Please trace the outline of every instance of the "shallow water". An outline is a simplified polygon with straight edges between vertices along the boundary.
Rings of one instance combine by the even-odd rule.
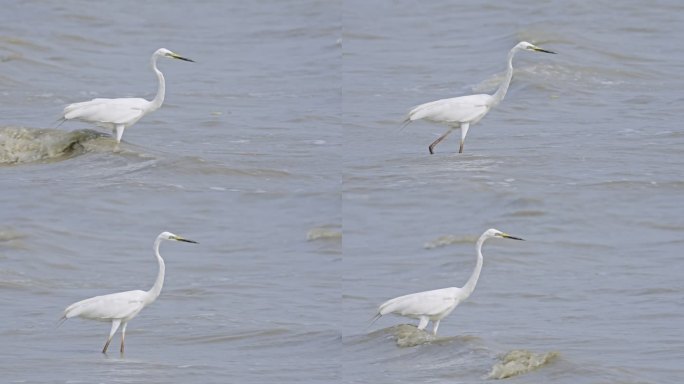
[[[0,17],[0,169],[3,191],[0,201],[0,369],[6,382],[132,383],[151,382],[215,383],[234,382],[461,383],[493,380],[499,367],[510,382],[599,383],[663,383],[684,377],[680,362],[684,356],[681,249],[684,224],[682,212],[681,55],[676,48],[684,28],[683,7],[676,2],[547,2],[456,2],[362,1],[302,2],[112,2],[108,4],[20,2],[5,5]],[[126,354],[99,354],[109,325],[72,318],[57,329],[57,320],[67,304],[98,294],[151,287],[157,271],[151,248],[154,237],[164,229],[180,234],[201,244],[164,243],[167,280],[160,299],[129,323]],[[430,157],[426,148],[445,128],[421,121],[399,130],[405,112],[415,104],[450,96],[492,91],[503,77],[505,54],[518,40],[529,40],[559,55],[520,53],[515,60],[515,76],[505,100],[469,132],[464,154],[458,154],[457,134],[448,137]],[[473,243],[490,226],[527,239],[526,243],[493,239],[484,246],[485,267],[474,295],[441,323],[438,336],[416,331],[412,320],[387,316],[368,326],[378,304],[389,298],[416,291],[464,284],[475,263]],[[159,47],[169,48],[197,62],[159,60],[168,85],[165,105],[127,130],[119,147],[107,132],[80,122],[57,124],[63,105],[96,97],[153,96],[156,88],[148,57]]]
[[[655,383],[675,381],[682,377],[683,339],[678,321],[684,314],[681,251],[684,231],[681,169],[684,140],[681,130],[682,79],[677,68],[682,55],[671,47],[684,28],[682,6],[675,2],[642,3],[574,2],[428,2],[386,1],[345,5],[343,103],[345,132],[343,204],[344,236],[344,313],[341,326],[348,363],[343,371],[349,382],[482,382],[503,355],[524,349],[540,356],[554,352],[559,356],[535,370],[509,379],[515,382],[596,383]],[[429,342],[413,348],[398,348],[394,339],[367,334],[400,324],[418,324],[410,319],[385,316],[367,328],[377,305],[390,298],[417,291],[463,285],[475,264],[474,241],[490,226],[527,239],[526,243],[491,239],[484,247],[484,268],[474,295],[441,322],[438,337],[456,337],[448,343]],[[446,138],[430,157],[427,146],[446,130],[435,123],[415,122],[400,131],[401,121],[411,106],[445,97],[493,91],[504,75],[506,52],[519,40],[529,40],[559,55],[519,53],[514,60],[515,74],[506,99],[469,131],[464,154],[458,154],[458,133]]]
[[[340,256],[340,240],[324,236],[306,240],[311,231],[341,232],[339,145],[339,11],[337,5],[305,2],[243,4],[209,1],[188,4],[159,2],[120,2],[98,4],[69,1],[51,4],[31,2],[4,5],[0,26],[0,104],[4,113],[0,128],[0,147],[14,154],[0,165],[2,185],[0,236],[0,345],[2,382],[136,383],[165,382],[301,382],[302,370],[311,365],[318,367],[305,375],[310,382],[322,382],[337,376],[336,363],[326,356],[337,349],[339,330],[327,307],[340,297],[339,272],[333,267]],[[166,283],[159,299],[128,324],[125,356],[119,356],[117,335],[106,357],[100,353],[109,325],[72,318],[57,329],[57,321],[66,305],[91,296],[130,289],[149,289],[158,271],[151,248],[155,236],[166,229],[201,244],[163,243],[161,252],[166,261]],[[148,64],[151,53],[163,46],[193,59],[195,63],[160,59],[159,65],[167,80],[165,105],[127,130],[118,148],[110,133],[80,122],[57,123],[63,105],[96,97],[153,96],[157,85]],[[99,133],[83,139],[84,129]],[[76,142],[79,151],[62,149]]]

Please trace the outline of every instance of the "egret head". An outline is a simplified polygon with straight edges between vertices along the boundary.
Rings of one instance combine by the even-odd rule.
[[[193,60],[183,57],[169,50],[164,48],[161,48],[156,51],[154,55],[157,56],[170,58],[182,60],[191,62],[195,62]]]
[[[193,243],[198,243],[195,241],[183,238],[182,237],[169,232],[162,232],[158,237],[161,239],[168,240],[172,240],[184,242]]]
[[[523,50],[527,50],[531,51],[542,52],[546,53],[555,54],[555,52],[550,51],[542,49],[530,43],[524,41],[519,43],[518,43],[515,48]]]
[[[524,240],[524,239],[512,236],[498,230],[494,229],[490,229],[485,232],[485,237],[490,238],[494,238],[494,237],[511,239],[516,240]]]

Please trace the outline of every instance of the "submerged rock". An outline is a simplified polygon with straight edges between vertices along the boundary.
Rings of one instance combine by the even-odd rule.
[[[525,350],[512,350],[502,357],[502,361],[496,363],[492,368],[487,378],[502,379],[526,373],[545,365],[553,361],[559,356],[559,352],[551,352],[538,354]]]
[[[436,340],[436,337],[429,333],[423,330],[419,330],[415,325],[402,324],[389,328],[388,330],[393,336],[398,347],[412,347],[428,343]]]
[[[93,130],[87,130],[65,131],[57,129],[36,129],[20,127],[0,127],[0,164],[14,164],[35,162],[68,157],[85,152],[82,143],[107,135]]]

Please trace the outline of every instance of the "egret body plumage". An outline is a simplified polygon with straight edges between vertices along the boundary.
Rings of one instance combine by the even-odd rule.
[[[461,136],[459,153],[463,153],[465,138],[471,125],[480,121],[490,110],[504,99],[511,81],[513,74],[512,60],[516,52],[523,50],[551,53],[556,52],[547,51],[527,42],[520,42],[509,51],[508,58],[508,65],[504,80],[497,90],[493,95],[485,94],[480,94],[457,97],[437,100],[416,106],[410,110],[405,120],[404,125],[417,120],[423,119],[434,122],[446,124],[450,129],[433,142],[429,147],[430,154],[434,154],[434,147],[447,137],[454,129],[461,129]]]
[[[89,298],[72,304],[66,308],[61,319],[63,321],[70,318],[75,317],[106,322],[111,322],[111,330],[101,353],[106,353],[113,336],[121,325],[121,353],[124,353],[124,342],[127,323],[133,318],[145,307],[155,301],[160,294],[164,282],[165,272],[165,264],[159,252],[159,247],[162,240],[172,240],[191,243],[196,243],[195,241],[186,239],[169,232],[163,232],[155,239],[154,250],[158,263],[159,270],[155,283],[149,291],[135,290],[116,293]]]
[[[495,229],[489,229],[480,236],[476,243],[477,257],[476,266],[469,279],[462,288],[452,287],[421,292],[406,295],[391,299],[380,305],[373,322],[384,315],[391,313],[419,320],[418,330],[424,330],[429,321],[433,321],[433,335],[436,335],[441,320],[450,314],[459,304],[467,299],[473,292],[479,278],[483,263],[482,248],[484,242],[488,239],[496,237],[518,240],[524,239],[512,236]]]
[[[63,120],[77,120],[94,123],[101,127],[111,129],[116,137],[118,144],[121,140],[125,129],[133,125],[145,115],[160,108],[163,103],[165,95],[165,80],[163,74],[157,67],[157,58],[163,57],[193,62],[193,60],[183,57],[165,48],[160,48],[151,56],[151,65],[158,79],[158,90],[156,95],[151,101],[141,98],[98,98],[88,101],[70,104],[63,109]]]

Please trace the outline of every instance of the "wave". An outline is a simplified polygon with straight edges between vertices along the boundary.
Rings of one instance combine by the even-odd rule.
[[[40,129],[9,126],[0,128],[0,164],[8,165],[59,160],[69,158],[87,152],[84,143],[109,135],[88,129],[78,130],[69,132],[57,129]]]
[[[324,226],[322,227],[316,227],[309,230],[307,234],[307,241],[325,240],[340,241],[342,238],[342,232],[336,228]]]
[[[512,350],[504,355],[501,359],[501,361],[494,364],[487,378],[502,379],[530,372],[550,363],[559,357],[559,352],[551,352],[538,354],[525,350]]]
[[[6,228],[0,227],[0,243],[6,243],[23,239],[26,235],[11,228]]]
[[[468,236],[444,235],[434,239],[427,242],[422,246],[426,249],[431,249],[443,247],[456,244],[468,244],[477,242],[477,237]]]
[[[367,337],[372,338],[389,335],[395,340],[397,347],[406,348],[414,347],[426,344],[447,344],[455,341],[468,342],[475,340],[478,337],[468,336],[451,336],[441,337],[433,335],[432,333],[424,330],[419,330],[416,325],[404,324],[400,324],[372,332]]]

